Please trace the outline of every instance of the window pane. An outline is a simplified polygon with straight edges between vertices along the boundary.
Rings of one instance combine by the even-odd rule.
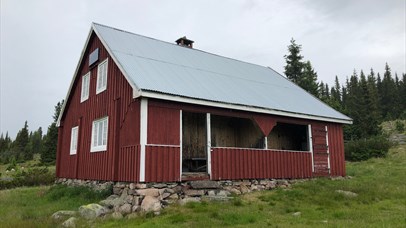
[[[97,146],[97,137],[98,129],[97,131],[98,124],[95,122],[93,125],[93,146]]]
[[[107,120],[106,118],[103,122],[104,127],[103,134],[103,140],[102,145],[106,145],[107,143]]]
[[[102,145],[103,129],[103,122],[99,122],[98,131],[98,139],[97,146],[98,146]]]

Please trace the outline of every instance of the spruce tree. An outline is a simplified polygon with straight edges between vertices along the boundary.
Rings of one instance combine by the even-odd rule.
[[[28,124],[26,120],[24,126],[19,132],[18,132],[15,140],[13,143],[12,149],[16,160],[19,161],[23,161],[26,159],[28,151],[29,136],[28,129]]]
[[[60,101],[62,102],[58,102],[54,109],[53,121],[49,127],[46,136],[45,135],[44,140],[43,149],[41,155],[41,162],[43,163],[50,164],[55,163],[56,158],[56,154],[58,137],[58,129],[56,125],[64,100]]]
[[[303,56],[300,55],[301,49],[301,45],[296,44],[295,40],[292,38],[290,42],[291,43],[288,47],[288,50],[289,54],[284,56],[286,61],[285,72],[284,72],[288,79],[297,84],[300,80],[302,76],[303,68],[303,61],[302,63]]]
[[[391,75],[391,70],[388,64],[386,62],[385,69],[385,70],[381,85],[380,101],[380,105],[382,110],[382,114],[384,118],[384,120],[390,120],[394,118],[395,116],[394,110],[395,106],[396,86],[394,81]]]
[[[306,61],[303,66],[303,70],[301,78],[298,79],[298,85],[316,97],[320,96],[319,95],[318,86],[319,88],[319,86],[317,82],[317,74],[313,68],[310,62],[311,61]]]

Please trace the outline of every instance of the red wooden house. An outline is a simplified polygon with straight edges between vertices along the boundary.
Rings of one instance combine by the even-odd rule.
[[[345,169],[342,125],[352,123],[351,119],[326,105],[270,68],[236,60],[193,49],[193,42],[185,37],[179,39],[173,44],[93,23],[75,72],[58,122],[59,132],[57,155],[57,176],[62,178],[143,182],[164,182],[181,181],[195,175],[213,180],[280,178],[310,178],[316,176],[345,176]]]

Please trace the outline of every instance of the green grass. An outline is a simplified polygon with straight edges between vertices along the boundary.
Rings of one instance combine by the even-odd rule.
[[[341,227],[406,227],[406,146],[400,146],[390,150],[388,158],[372,159],[362,162],[347,163],[347,172],[353,179],[340,180],[318,179],[294,185],[292,189],[286,190],[280,189],[275,191],[257,192],[245,195],[227,203],[192,203],[185,206],[173,206],[164,210],[162,215],[150,218],[142,217],[136,219],[116,221],[112,220],[106,221],[100,221],[97,225],[103,227],[131,227],[135,226],[146,227],[221,227],[225,226],[236,227]],[[342,190],[354,192],[359,195],[354,198],[346,197],[336,192],[336,190]],[[301,216],[296,217],[291,214],[301,211]]]
[[[41,186],[39,187],[31,187],[19,188],[8,190],[4,190],[0,191],[0,227],[55,227],[59,224],[53,222],[50,216],[55,212],[61,210],[77,210],[79,206],[98,201],[107,197],[105,193],[94,192],[85,187],[78,188],[74,188],[63,186],[50,187],[48,186]]]
[[[134,219],[112,220],[97,220],[95,227],[250,227],[373,227],[406,227],[406,145],[391,148],[388,158],[371,159],[367,161],[347,163],[347,174],[353,177],[352,179],[338,180],[318,179],[296,184],[291,189],[285,190],[281,189],[274,191],[257,192],[238,197],[228,202],[190,203],[184,206],[173,205],[163,210],[160,216],[149,214]],[[33,187],[0,191],[0,227],[51,227],[56,226],[49,218],[55,211],[77,209],[80,205],[98,201],[102,196],[94,198],[75,190],[53,190],[47,194],[49,187]],[[337,190],[353,191],[359,195],[354,198],[349,198],[335,192]],[[301,212],[301,216],[292,216],[296,212]],[[87,226],[89,223],[81,223]]]

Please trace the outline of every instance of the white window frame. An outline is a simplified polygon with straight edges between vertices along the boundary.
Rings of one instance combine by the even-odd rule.
[[[107,150],[108,132],[108,116],[101,118],[93,121],[92,125],[91,144],[91,150],[89,151],[94,152],[105,151]],[[102,136],[100,137],[99,135],[101,132]],[[101,131],[100,127],[102,127]]]
[[[81,103],[85,101],[89,98],[90,81],[90,72],[89,72],[83,76],[82,79],[81,95],[81,99],[80,101]]]
[[[79,128],[78,126],[71,128],[71,136],[70,151],[70,155],[75,155],[77,154],[78,138]]]
[[[107,86],[107,82],[108,62],[108,58],[107,58],[98,65],[97,78],[96,90],[96,94],[98,94],[106,90]]]

